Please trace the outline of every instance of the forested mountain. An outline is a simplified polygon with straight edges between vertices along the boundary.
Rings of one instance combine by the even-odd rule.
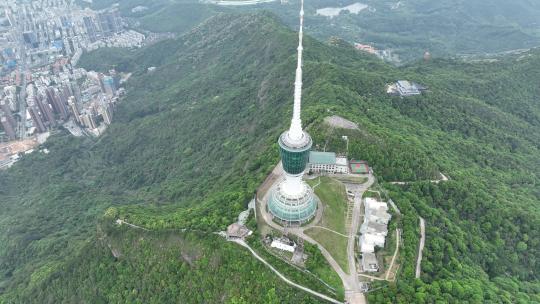
[[[374,45],[378,49],[392,50],[402,62],[418,61],[427,50],[435,57],[452,57],[458,55],[482,55],[540,46],[540,2],[525,0],[506,1],[502,0],[393,0],[389,1],[369,0],[312,0],[306,2],[306,21],[307,31],[313,36],[321,40],[326,41],[334,36],[348,41]],[[290,1],[284,3],[278,2],[248,6],[220,6],[194,0],[157,0],[152,2],[137,0],[96,0],[91,4],[94,8],[101,9],[117,3],[122,14],[129,17],[135,27],[158,32],[165,31],[183,33],[204,19],[220,12],[251,12],[263,9],[272,11],[284,22],[295,30],[297,26],[298,2]],[[330,17],[320,15],[317,10],[325,8],[343,8],[356,3],[368,6],[357,14],[343,10],[338,16]],[[141,12],[132,12],[133,7],[144,6],[148,9]],[[81,5],[91,5],[82,1]]]
[[[492,53],[540,46],[540,24],[537,20],[540,16],[540,3],[526,0],[509,1],[499,0],[445,0],[439,1],[421,0],[389,1],[365,0],[359,2],[370,6],[357,15],[342,12],[340,16],[322,21],[322,17],[314,18],[307,23],[317,22],[313,29],[320,36],[336,35],[349,41],[374,44],[379,48],[394,49],[403,60],[419,60],[426,50],[436,57],[451,56],[458,54],[477,54]],[[309,1],[314,8],[343,6],[357,1],[341,1],[319,0],[321,1]]]
[[[133,74],[127,84],[127,94],[117,110],[114,122],[100,139],[75,139],[65,133],[52,137],[46,144],[50,154],[35,152],[25,157],[9,170],[0,172],[0,303],[101,303],[118,302],[151,303],[182,302],[195,303],[288,303],[295,299],[308,304],[318,301],[286,285],[243,250],[211,233],[225,228],[245,206],[278,159],[276,138],[290,121],[297,37],[270,14],[218,14],[175,40],[169,40],[134,51],[102,49],[83,56],[80,65],[105,70],[111,67]],[[399,279],[369,294],[370,303],[540,303],[539,265],[540,231],[540,135],[539,90],[540,52],[531,52],[490,62],[465,63],[452,60],[438,60],[397,68],[359,52],[343,41],[329,46],[306,36],[305,44],[303,121],[318,145],[330,136],[322,121],[328,115],[341,115],[359,124],[360,131],[348,131],[350,157],[368,160],[404,215],[404,242]],[[405,99],[386,95],[386,84],[401,78],[416,81],[430,88],[424,95]],[[422,278],[413,279],[418,237],[418,214],[427,220],[427,236]],[[111,222],[116,216],[153,231],[144,233],[113,226]],[[441,171],[452,179],[440,184],[428,183]],[[384,183],[396,180],[414,182],[403,187]]]

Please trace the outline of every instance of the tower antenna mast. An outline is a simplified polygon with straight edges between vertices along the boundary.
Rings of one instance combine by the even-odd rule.
[[[303,134],[302,130],[301,113],[302,84],[302,66],[303,44],[303,30],[304,8],[304,2],[305,1],[301,0],[300,18],[299,39],[297,50],[297,65],[295,77],[294,88],[294,95],[293,116],[291,121],[291,125],[289,131],[289,138],[296,141],[301,140]]]

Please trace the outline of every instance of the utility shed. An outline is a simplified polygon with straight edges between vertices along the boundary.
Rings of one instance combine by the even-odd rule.
[[[282,239],[274,239],[271,244],[271,247],[276,248],[280,250],[287,251],[292,253],[294,252],[296,248],[296,244],[293,242],[285,238],[280,238]]]
[[[363,253],[362,256],[362,268],[363,272],[376,272],[380,269],[379,268],[378,262],[375,254],[373,253]]]
[[[243,238],[251,234],[252,232],[246,227],[237,223],[232,223],[234,224],[229,225],[227,229],[227,237],[230,238]]]

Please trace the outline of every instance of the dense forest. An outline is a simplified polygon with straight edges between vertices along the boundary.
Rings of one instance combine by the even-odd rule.
[[[115,69],[133,74],[126,85],[127,93],[116,111],[114,122],[102,137],[76,139],[63,132],[47,140],[48,154],[36,152],[23,157],[12,169],[0,172],[0,303],[13,303],[204,302],[249,303],[289,303],[293,297],[309,304],[318,300],[285,285],[241,248],[212,235],[234,221],[279,158],[275,139],[290,121],[296,36],[269,13],[251,14],[220,14],[174,40],[168,40],[137,50],[101,49],[82,56],[80,66],[101,70]],[[341,134],[350,136],[349,157],[370,161],[379,181],[403,212],[404,244],[399,262],[402,266],[396,283],[379,284],[368,295],[369,303],[540,303],[539,263],[540,233],[540,134],[539,91],[540,51],[502,58],[495,62],[464,63],[456,60],[436,60],[397,68],[362,53],[341,40],[329,46],[307,36],[305,44],[303,121],[317,144],[342,149]],[[430,88],[422,96],[403,98],[386,95],[386,84],[401,78],[416,81]],[[418,215],[426,219],[427,235],[421,279],[413,279],[418,239]],[[323,118],[337,114],[358,123],[360,130],[337,130],[324,127]],[[119,217],[153,231],[147,232],[112,226],[112,219]],[[441,172],[450,177],[448,182],[437,184],[428,183]],[[408,181],[406,186],[390,185],[389,181]]]

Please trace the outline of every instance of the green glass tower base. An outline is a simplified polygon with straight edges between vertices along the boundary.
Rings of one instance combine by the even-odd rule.
[[[288,196],[286,193],[283,193],[281,186],[285,181],[281,181],[271,192],[268,202],[268,208],[273,217],[283,224],[288,225],[300,225],[309,221],[314,217],[317,209],[317,202],[313,194],[313,190],[308,185],[304,185],[306,190],[300,195],[293,197]]]

